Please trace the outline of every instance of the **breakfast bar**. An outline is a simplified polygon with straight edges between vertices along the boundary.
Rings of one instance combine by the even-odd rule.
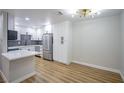
[[[16,83],[20,82],[28,78],[33,76],[34,74],[35,76],[35,55],[38,54],[37,52],[24,50],[18,50],[9,52],[5,53],[2,53],[2,68],[1,72],[2,74],[2,78],[3,78],[5,82]]]

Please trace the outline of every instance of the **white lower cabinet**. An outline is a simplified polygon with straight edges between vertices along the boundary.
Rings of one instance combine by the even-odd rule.
[[[34,46],[30,46],[30,48],[28,45],[27,47],[23,47],[19,49],[22,50],[26,50],[31,51],[35,51],[35,47]]]

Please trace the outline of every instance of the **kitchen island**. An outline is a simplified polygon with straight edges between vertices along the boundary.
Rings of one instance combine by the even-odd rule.
[[[37,52],[22,50],[16,50],[18,51],[13,51],[5,53],[2,53],[2,71],[1,69],[2,76],[5,82],[16,83],[16,82],[20,82],[34,75],[35,75],[35,60],[34,56],[38,54]]]
[[[18,50],[22,50],[35,51],[39,53],[39,55],[43,56],[42,55],[42,45],[27,45],[23,46],[14,46],[8,47],[8,51]]]

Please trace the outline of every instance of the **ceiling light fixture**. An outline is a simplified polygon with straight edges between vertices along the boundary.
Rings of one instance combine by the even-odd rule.
[[[26,21],[30,20],[30,18],[26,17],[25,19]]]
[[[92,18],[97,15],[100,15],[101,14],[100,10],[101,12],[100,8],[99,10],[95,9],[75,9],[73,10],[67,10],[70,15],[71,13],[72,18],[73,17],[77,15],[82,18],[83,17],[92,17]]]

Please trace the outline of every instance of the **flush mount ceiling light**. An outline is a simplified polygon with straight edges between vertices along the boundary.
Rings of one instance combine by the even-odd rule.
[[[26,17],[25,19],[26,21],[30,20],[30,18]]]
[[[72,17],[76,16],[77,14],[80,18],[85,17],[92,17],[93,19],[93,17],[98,15],[102,12],[99,12],[102,10],[98,9],[100,10],[94,9],[74,9],[72,10],[68,10],[68,13],[71,14]]]
[[[55,14],[60,16],[64,14],[60,11],[59,11]]]

